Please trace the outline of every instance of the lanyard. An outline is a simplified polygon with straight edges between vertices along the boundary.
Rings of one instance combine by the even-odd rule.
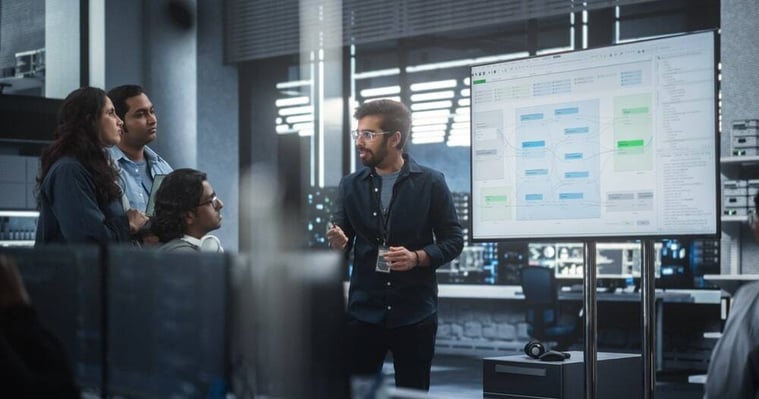
[[[379,212],[380,217],[379,226],[379,236],[377,239],[378,244],[386,246],[389,240],[390,222],[390,215],[395,196],[392,195],[386,214],[382,211],[381,200],[381,184],[378,188],[375,183],[375,178],[383,179],[374,173],[370,173],[370,186],[369,184],[370,195],[374,200],[374,206],[375,212]],[[393,192],[394,190],[395,184],[393,187]]]

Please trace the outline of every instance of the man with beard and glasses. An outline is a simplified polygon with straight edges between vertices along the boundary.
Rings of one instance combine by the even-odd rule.
[[[377,100],[360,105],[354,115],[359,127],[351,133],[364,168],[343,178],[339,186],[337,205],[327,236],[331,247],[353,252],[354,258],[350,282],[348,306],[348,330],[351,374],[356,375],[379,375],[388,350],[392,353],[396,386],[424,390],[429,390],[431,364],[434,352],[437,323],[437,290],[436,269],[460,255],[463,245],[463,235],[451,194],[442,173],[418,164],[403,150],[410,133],[411,115],[407,107],[401,103],[389,100]]]

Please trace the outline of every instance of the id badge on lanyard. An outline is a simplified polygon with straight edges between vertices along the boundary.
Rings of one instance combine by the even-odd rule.
[[[374,192],[375,205],[379,212],[383,216],[379,221],[379,229],[380,237],[378,237],[378,252],[375,269],[376,272],[387,273],[391,273],[390,265],[385,258],[385,255],[388,251],[388,246],[386,245],[388,241],[389,221],[389,206],[386,211],[382,212],[381,200],[380,200],[378,191],[375,187]]]
[[[378,248],[378,252],[375,270],[377,272],[390,273],[390,266],[384,257],[388,250],[387,245],[381,244]]]

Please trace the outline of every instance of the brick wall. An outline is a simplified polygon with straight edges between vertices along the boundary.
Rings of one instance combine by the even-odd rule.
[[[439,320],[436,349],[438,353],[450,353],[485,356],[498,356],[521,352],[524,345],[529,339],[527,332],[527,325],[524,321],[524,310],[521,301],[477,299],[462,299],[440,298],[438,319]]]

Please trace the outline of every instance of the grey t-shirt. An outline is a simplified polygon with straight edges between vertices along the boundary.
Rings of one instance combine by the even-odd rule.
[[[382,179],[381,194],[380,202],[383,214],[383,215],[387,215],[391,200],[392,199],[393,187],[398,178],[400,174],[400,171],[385,175],[380,175]]]

